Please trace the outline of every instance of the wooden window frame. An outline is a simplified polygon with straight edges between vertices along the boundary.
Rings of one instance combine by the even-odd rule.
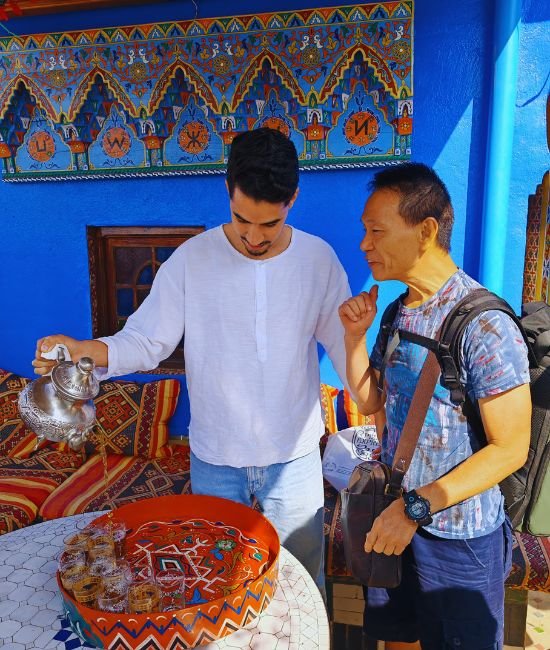
[[[128,227],[106,226],[88,226],[87,231],[92,319],[92,333],[94,338],[111,335],[117,331],[117,311],[114,251],[123,244],[129,247],[176,247],[205,230],[204,226],[166,227]],[[158,368],[146,372],[150,374],[185,374],[184,359],[170,358],[160,363]]]
[[[96,9],[111,8],[122,6],[128,6],[142,4],[154,4],[154,0],[17,0],[17,5],[21,11],[24,18],[26,16],[73,11],[84,11]],[[8,2],[4,8],[9,17],[18,17]]]

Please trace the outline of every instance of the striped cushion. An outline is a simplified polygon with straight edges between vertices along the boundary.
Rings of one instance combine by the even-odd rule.
[[[339,392],[338,389],[327,384],[320,383],[320,397],[326,432],[333,433],[338,430],[336,420],[336,411],[335,400]]]
[[[374,424],[374,420],[373,416],[366,416],[361,414],[347,389],[338,389],[326,384],[321,384],[320,389],[320,395],[322,408],[327,432],[332,433],[354,426],[358,426],[368,424]]]
[[[337,399],[337,416],[340,426],[338,426],[338,430],[342,430],[350,427],[370,424],[374,424],[374,418],[371,414],[367,416],[360,413],[357,406],[347,389],[344,389],[339,392]]]
[[[82,458],[80,454],[60,452],[53,450],[45,450],[27,459],[11,458],[0,458],[0,494],[16,494],[24,496],[38,507],[43,503],[45,499],[82,465]]]
[[[97,511],[111,508],[111,498],[115,507],[150,497],[187,493],[190,489],[189,470],[189,448],[186,444],[176,447],[172,455],[164,458],[152,459],[111,454],[107,455],[108,481],[108,491],[105,490],[103,461],[100,455],[93,456],[44,502],[40,510],[40,516],[46,520],[80,513]]]
[[[6,493],[0,491],[0,535],[22,528],[32,523],[36,518],[38,509],[36,505],[29,499],[23,495]]]
[[[85,448],[88,455],[97,453],[105,441],[107,454],[116,454],[124,456],[140,456],[146,458],[156,458],[168,456],[171,450],[167,445],[169,436],[168,423],[176,408],[180,387],[179,381],[172,379],[165,379],[157,381],[144,383],[120,381],[106,381],[101,384],[100,392],[95,399],[97,426],[89,435]]]

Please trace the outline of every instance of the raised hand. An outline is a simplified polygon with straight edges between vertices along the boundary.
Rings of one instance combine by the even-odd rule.
[[[339,308],[339,315],[345,330],[346,335],[358,338],[364,336],[366,332],[372,324],[377,312],[378,285],[374,285],[368,292],[364,291],[357,295],[346,300]]]

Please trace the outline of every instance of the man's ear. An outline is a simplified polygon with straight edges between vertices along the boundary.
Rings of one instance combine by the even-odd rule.
[[[439,225],[437,221],[434,217],[426,217],[420,225],[420,241],[421,245],[427,248],[437,243],[438,232],[439,230]]]
[[[288,209],[292,208],[299,194],[299,188],[297,188],[294,194],[290,200],[288,204]]]
[[[225,185],[229,196],[230,196],[230,192],[228,184],[227,179],[225,181]]]

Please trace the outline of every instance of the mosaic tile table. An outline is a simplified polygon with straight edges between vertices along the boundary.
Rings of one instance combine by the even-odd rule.
[[[82,528],[101,513],[90,513],[49,521],[0,536],[0,645],[4,650],[57,649],[69,650],[92,647],[83,643],[73,631],[64,613],[55,575],[57,567],[56,559],[65,537],[76,528]],[[280,559],[279,584],[273,600],[264,613],[245,628],[216,642],[201,646],[202,650],[242,649],[265,650],[328,650],[330,646],[327,614],[320,594],[313,581],[299,562],[286,549],[281,548]]]

